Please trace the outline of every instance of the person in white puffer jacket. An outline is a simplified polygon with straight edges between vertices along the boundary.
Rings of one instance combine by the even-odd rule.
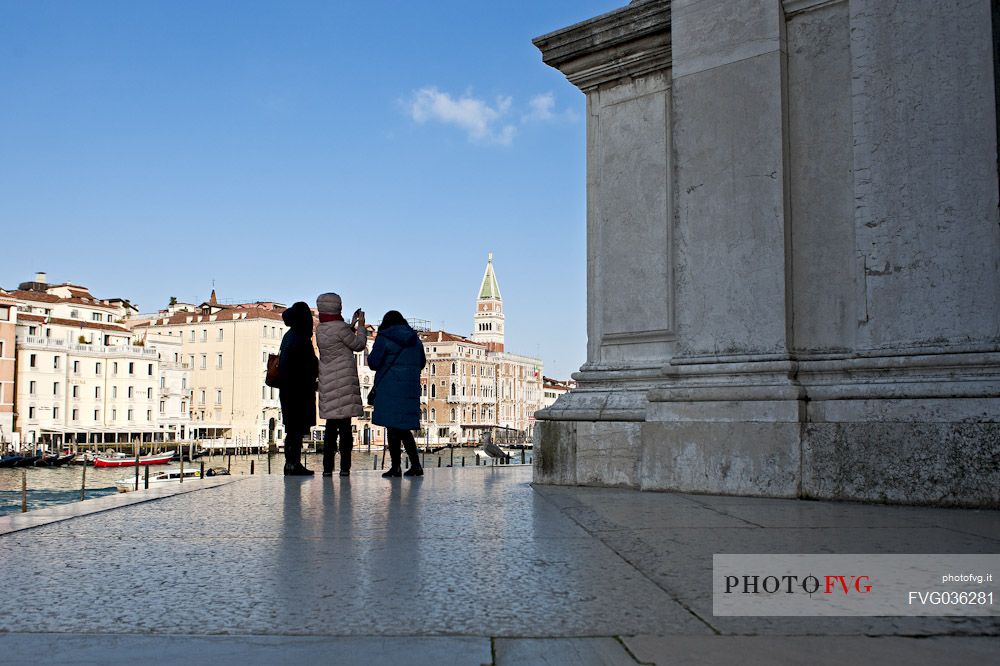
[[[320,322],[316,330],[316,340],[319,351],[319,416],[326,421],[325,427],[323,463],[323,476],[332,476],[337,450],[341,455],[340,476],[350,476],[352,441],[351,417],[363,415],[363,409],[355,353],[366,349],[367,335],[363,310],[356,311],[350,323],[345,322],[342,314],[342,301],[339,295],[331,292],[322,294],[316,299]]]

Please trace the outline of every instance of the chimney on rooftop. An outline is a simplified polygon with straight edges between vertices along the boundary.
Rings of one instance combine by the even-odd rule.
[[[36,272],[34,279],[34,282],[45,284],[47,283],[47,273],[39,271],[41,272]]]

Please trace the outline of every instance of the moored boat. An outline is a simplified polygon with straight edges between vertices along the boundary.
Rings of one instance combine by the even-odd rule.
[[[75,456],[73,462],[76,464],[92,464],[94,460],[99,454],[92,451],[83,451]]]
[[[11,467],[15,467],[23,460],[24,456],[17,454],[12,454],[0,457],[0,468]]]
[[[27,467],[32,466],[43,456],[39,455],[32,455],[24,455],[20,461],[16,462],[14,466],[19,467]]]
[[[201,478],[201,468],[185,468],[182,473],[181,468],[170,468],[150,475],[148,482],[150,487],[181,482],[182,474],[184,480],[196,480]],[[128,492],[135,489],[136,480],[134,476],[116,480],[116,487],[119,492]],[[225,468],[208,468],[205,473],[206,477],[229,475],[229,471]],[[139,488],[144,488],[146,484],[145,479],[139,479]]]
[[[96,456],[93,463],[94,467],[131,467],[137,464],[135,457],[122,453],[118,453],[113,455],[108,455]],[[151,455],[141,456],[138,459],[138,465],[142,466],[149,465],[166,464],[170,462],[176,454],[175,450],[163,453]]]
[[[34,462],[34,466],[39,467],[53,467],[58,465],[60,457],[58,453],[44,453]]]

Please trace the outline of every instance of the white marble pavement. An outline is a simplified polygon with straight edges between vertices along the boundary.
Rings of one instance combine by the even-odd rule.
[[[93,663],[155,657],[158,663],[213,663],[475,664],[798,663],[808,655],[813,663],[838,663],[832,657],[850,653],[888,663],[940,663],[940,654],[979,660],[1000,648],[1000,620],[988,618],[715,618],[711,612],[711,553],[721,552],[997,552],[1000,547],[1000,512],[703,496],[594,488],[532,487],[530,467],[430,469],[424,479],[387,481],[366,470],[347,479],[252,477],[204,490],[137,503],[145,495],[132,493],[126,505],[90,514],[89,502],[61,510],[61,521],[0,534],[0,558],[7,573],[0,613],[0,651],[2,663]]]

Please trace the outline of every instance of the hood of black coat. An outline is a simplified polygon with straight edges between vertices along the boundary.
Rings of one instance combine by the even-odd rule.
[[[309,335],[312,333],[313,321],[312,313],[308,305],[304,302],[296,302],[282,313],[282,318],[285,324],[293,330],[299,332]]]
[[[378,336],[384,336],[399,346],[404,348],[413,346],[419,342],[419,337],[416,331],[407,325],[400,324],[386,328],[378,333]]]

